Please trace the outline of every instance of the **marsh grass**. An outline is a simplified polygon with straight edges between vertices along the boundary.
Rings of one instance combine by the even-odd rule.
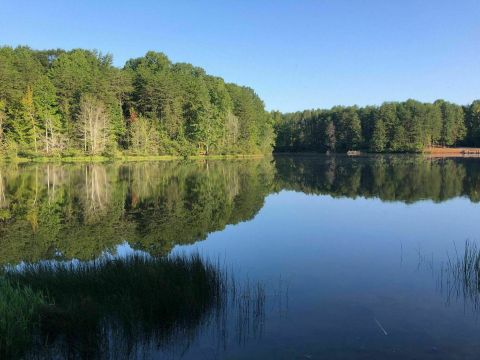
[[[62,336],[70,348],[82,349],[82,356],[91,357],[95,354],[99,354],[104,346],[98,339],[108,339],[107,333],[113,332],[128,349],[140,340],[144,341],[154,336],[158,343],[165,343],[173,333],[195,328],[205,313],[213,307],[220,296],[221,275],[212,264],[204,262],[198,255],[188,257],[177,257],[153,258],[145,256],[133,256],[122,259],[108,259],[86,264],[46,264],[28,265],[20,272],[9,274],[9,278],[34,290],[44,292],[53,304],[42,308],[40,315],[41,332],[44,338],[52,340]]]
[[[448,261],[442,263],[439,272],[440,276],[438,281],[441,292],[445,294],[448,303],[455,299],[461,299],[466,303],[472,304],[474,309],[478,310],[480,307],[480,248],[474,241],[467,240],[463,249],[463,253],[458,250],[455,245],[455,256],[448,256]]]
[[[122,258],[103,258],[89,262],[47,262],[32,264],[25,264],[20,267],[6,269],[3,282],[18,299],[18,312],[23,321],[22,334],[25,341],[5,344],[5,349],[15,349],[15,354],[27,353],[30,358],[49,358],[55,354],[68,358],[135,358],[140,349],[149,347],[166,348],[180,339],[186,348],[193,340],[202,326],[212,322],[222,334],[234,308],[235,312],[238,339],[243,341],[251,335],[258,336],[264,323],[265,289],[261,283],[239,283],[217,263],[202,259],[199,255],[162,257],[157,258],[146,255],[135,255]],[[1,315],[7,316],[10,304],[0,308]],[[10,330],[4,336],[8,339],[13,338]],[[14,319],[8,318],[5,323],[10,325]]]
[[[24,349],[31,344],[31,335],[39,321],[39,309],[45,304],[45,300],[41,293],[35,292],[29,287],[21,286],[1,278],[0,281],[0,358],[5,359],[15,358],[21,356]]]

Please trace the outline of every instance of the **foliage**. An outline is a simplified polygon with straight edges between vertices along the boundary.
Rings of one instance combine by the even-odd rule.
[[[113,155],[120,151],[128,153],[182,155],[254,153],[271,153],[274,135],[272,120],[263,103],[251,89],[224,82],[221,78],[207,75],[203,69],[182,63],[173,64],[164,54],[150,51],[143,57],[129,60],[121,70],[112,66],[112,56],[82,49],[37,51],[26,47],[0,47],[0,143],[14,142],[20,155],[31,157],[56,156],[75,152],[93,156],[100,154]],[[135,118],[141,119],[138,124],[133,122]],[[145,139],[145,131],[150,135]]]
[[[272,113],[275,123],[276,139],[275,150],[279,152],[317,151],[322,152],[345,152],[349,150],[363,149],[375,152],[420,152],[430,146],[480,146],[480,108],[479,101],[474,102],[469,106],[464,107],[441,100],[437,100],[433,103],[423,103],[413,100],[408,100],[404,102],[387,102],[378,107],[370,106],[364,108],[352,107],[335,107],[329,110],[308,110],[301,112],[282,114]]]

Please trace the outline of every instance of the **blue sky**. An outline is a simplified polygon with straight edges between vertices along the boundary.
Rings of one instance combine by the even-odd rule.
[[[464,104],[480,97],[480,0],[289,0],[184,1],[124,0],[41,1],[1,0],[0,45],[28,45],[37,49],[83,47],[112,53],[116,66],[121,66],[128,58],[142,56],[148,49],[164,52],[175,62],[188,62],[205,68],[207,72],[223,77],[227,81],[250,86],[263,98],[268,109],[291,111],[344,104],[353,105],[379,104],[384,101],[414,98],[423,101],[432,101],[438,98]]]

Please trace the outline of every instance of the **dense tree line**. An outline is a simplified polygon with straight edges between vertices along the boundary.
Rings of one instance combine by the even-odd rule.
[[[99,155],[114,155],[120,153],[149,155],[166,154],[178,155],[254,153],[270,152],[273,141],[273,125],[271,115],[265,111],[263,102],[252,89],[224,82],[221,78],[207,75],[203,69],[184,63],[173,63],[162,53],[148,52],[144,57],[128,60],[122,70],[113,66],[111,56],[84,49],[35,51],[27,47],[0,47],[0,151],[6,156]]]
[[[433,146],[480,146],[480,99],[467,106],[461,106],[441,100],[437,100],[433,103],[423,103],[413,100],[408,100],[404,102],[388,102],[379,106],[355,107],[334,107],[329,110],[316,109],[284,114],[273,112],[277,136],[275,150],[280,152],[293,151],[342,152],[352,150],[365,150],[373,152],[420,152],[426,148]]]

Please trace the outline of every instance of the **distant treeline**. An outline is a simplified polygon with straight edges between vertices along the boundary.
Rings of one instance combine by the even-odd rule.
[[[112,57],[95,51],[77,49],[69,51],[59,50],[36,51],[26,47],[0,47],[0,151],[3,156],[102,155],[112,156],[120,153],[148,155],[168,154],[175,155],[256,153],[270,152],[273,144],[273,125],[271,115],[265,111],[263,102],[250,88],[227,83],[221,78],[207,75],[203,69],[184,63],[172,63],[163,53],[149,52],[143,57],[128,60],[122,69],[112,66]]]
[[[298,151],[337,152],[345,152],[351,150],[365,150],[373,152],[420,152],[430,146],[480,146],[480,99],[467,106],[462,106],[447,102],[443,100],[438,100],[433,103],[423,103],[413,100],[408,100],[404,102],[387,102],[379,106],[353,107],[344,107],[338,106],[328,110],[319,109],[285,114],[273,112],[277,136],[276,140],[275,151],[282,152]]]

